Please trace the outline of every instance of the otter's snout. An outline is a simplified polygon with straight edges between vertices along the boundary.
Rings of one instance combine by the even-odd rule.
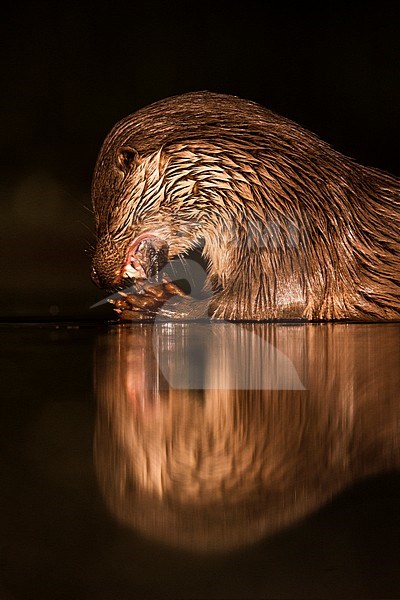
[[[91,279],[95,285],[101,288],[112,290],[120,288],[125,278],[125,283],[131,279],[147,279],[157,274],[168,261],[169,246],[166,241],[150,233],[146,232],[139,235],[126,247],[118,248],[107,240],[100,240],[97,246],[92,265]]]
[[[108,290],[113,290],[121,284],[124,261],[124,251],[114,245],[107,240],[100,239],[97,244],[96,250],[92,260],[92,264],[91,279],[96,286]]]
[[[99,269],[99,268],[93,265],[90,276],[93,283],[98,287],[107,290],[111,291],[116,289],[121,284],[122,276],[121,272],[121,268],[114,270],[107,267]]]

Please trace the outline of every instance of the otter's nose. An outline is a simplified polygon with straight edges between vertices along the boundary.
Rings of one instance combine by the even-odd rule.
[[[102,289],[113,290],[117,286],[121,284],[122,274],[122,266],[124,266],[126,250],[123,246],[118,246],[111,240],[107,237],[103,237],[98,240],[92,260],[92,265],[91,278],[94,284]]]
[[[116,268],[109,267],[105,268],[100,268],[95,264],[92,268],[90,275],[92,282],[98,287],[102,289],[109,290],[114,290],[118,288],[121,284],[122,278],[121,271],[118,267]]]

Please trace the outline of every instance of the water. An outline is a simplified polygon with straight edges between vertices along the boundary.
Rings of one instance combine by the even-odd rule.
[[[3,324],[0,328],[2,344],[1,383],[0,599],[28,599],[235,598],[395,598],[400,596],[399,510],[400,490],[400,324],[179,324],[114,325],[79,323]]]

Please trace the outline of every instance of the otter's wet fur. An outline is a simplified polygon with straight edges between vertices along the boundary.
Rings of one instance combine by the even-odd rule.
[[[184,254],[201,243],[208,266],[209,281],[215,292],[208,307],[210,316],[223,319],[395,320],[400,318],[400,179],[380,170],[363,166],[338,152],[309,131],[253,102],[231,96],[206,92],[196,92],[165,99],[140,110],[117,123],[105,140],[97,161],[92,186],[97,242],[93,263],[100,286],[111,289],[120,283],[128,249],[134,237],[146,232],[153,233],[168,242],[170,258]]]

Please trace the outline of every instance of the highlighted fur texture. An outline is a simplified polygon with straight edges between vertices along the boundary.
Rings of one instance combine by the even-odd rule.
[[[170,258],[183,256],[200,244],[208,269],[208,284],[213,291],[208,310],[212,318],[251,320],[280,319],[331,320],[400,320],[400,179],[379,170],[362,166],[337,152],[315,135],[253,102],[226,95],[199,92],[168,98],[142,109],[117,123],[106,139],[100,153],[93,178],[92,195],[96,222],[97,246],[93,261],[96,284],[111,290],[123,285],[125,259],[135,239],[144,234],[156,236],[168,244]]]

